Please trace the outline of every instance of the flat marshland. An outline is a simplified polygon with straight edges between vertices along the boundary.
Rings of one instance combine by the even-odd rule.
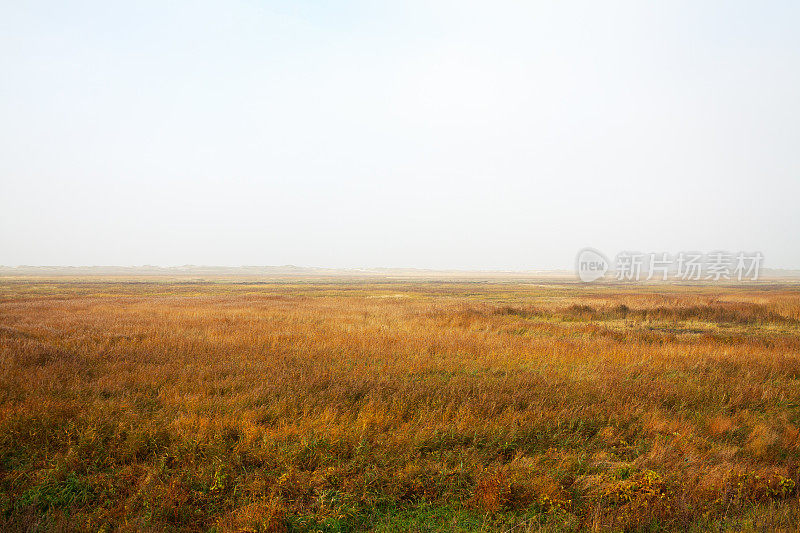
[[[150,279],[126,280],[98,279],[0,279],[0,525],[1,530],[383,531],[692,530],[796,530],[800,521],[800,286],[765,282],[739,286],[585,285],[547,281],[390,281],[341,279],[197,282]]]

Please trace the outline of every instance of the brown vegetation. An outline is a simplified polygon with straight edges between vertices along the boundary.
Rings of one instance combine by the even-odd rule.
[[[554,283],[377,281],[176,282],[30,279],[0,281],[0,528],[4,530],[326,530],[488,530],[787,529],[797,528],[800,448],[800,291],[790,285],[752,285],[748,287],[588,286]]]

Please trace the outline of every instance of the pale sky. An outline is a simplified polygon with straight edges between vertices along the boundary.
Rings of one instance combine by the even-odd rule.
[[[588,245],[606,252],[762,251],[767,267],[800,268],[800,3],[793,1],[468,2],[408,1],[355,2],[33,1],[0,0],[0,265],[276,265],[490,269],[571,268],[577,251]]]

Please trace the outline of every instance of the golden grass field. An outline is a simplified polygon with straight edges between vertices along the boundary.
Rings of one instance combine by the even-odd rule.
[[[391,281],[350,279],[171,281],[156,279],[10,279],[0,282],[0,530],[207,531],[326,531],[797,530],[800,519],[800,285],[761,282],[745,286],[585,285],[553,281]]]

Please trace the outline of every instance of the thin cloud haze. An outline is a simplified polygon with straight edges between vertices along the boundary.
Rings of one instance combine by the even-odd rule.
[[[588,245],[607,251],[760,250],[770,267],[799,268],[800,125],[800,8],[793,2],[456,3],[452,2],[343,3],[79,2],[7,3],[0,8],[0,125],[0,264],[69,265],[304,265],[337,268],[366,266],[478,269],[571,268],[576,251]]]

